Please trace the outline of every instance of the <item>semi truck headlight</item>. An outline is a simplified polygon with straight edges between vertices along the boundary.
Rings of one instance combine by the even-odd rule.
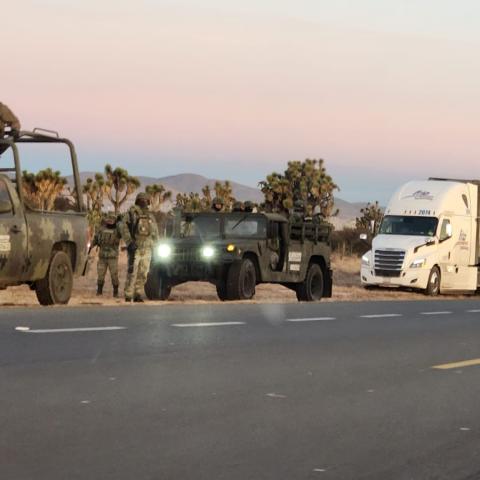
[[[209,246],[204,246],[201,251],[201,254],[203,258],[208,259],[212,258],[215,254],[215,251],[213,247]]]
[[[412,262],[410,266],[410,268],[419,268],[423,267],[426,263],[426,259],[424,258],[420,258],[422,259],[417,259]]]
[[[235,251],[235,245],[233,244],[228,244],[226,248],[227,252],[231,252],[230,253]]]
[[[363,254],[361,261],[362,261],[362,265],[367,266],[371,265],[370,264],[370,261],[368,256],[365,254],[364,256]]]
[[[166,244],[161,244],[157,246],[157,254],[160,259],[169,259],[172,253],[172,248],[170,245]]]

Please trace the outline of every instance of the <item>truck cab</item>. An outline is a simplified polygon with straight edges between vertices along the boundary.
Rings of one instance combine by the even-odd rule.
[[[71,142],[51,132],[37,130],[32,132],[23,131],[14,137],[7,135],[0,139],[0,289],[22,284],[27,284],[36,291],[39,302],[44,305],[64,304],[69,301],[73,285],[73,276],[82,272],[86,261],[88,226],[82,196],[77,194],[81,189],[75,150]],[[28,197],[25,183],[26,179],[20,156],[21,146],[28,145],[41,148],[44,144],[61,144],[66,147],[73,174],[73,189],[68,191],[69,198],[57,199],[64,200],[60,208],[49,208],[44,205],[33,204]]]
[[[387,207],[377,236],[373,239],[372,248],[362,258],[361,281],[364,286],[391,287],[403,287],[422,290],[429,295],[436,295],[440,293],[473,292],[477,290],[479,257],[478,246],[478,183],[474,181],[442,179],[430,179],[426,181],[415,181],[405,184],[394,194]]]

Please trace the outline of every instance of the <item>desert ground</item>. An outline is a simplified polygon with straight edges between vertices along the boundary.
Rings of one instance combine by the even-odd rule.
[[[357,257],[334,255],[332,259],[332,265],[334,272],[333,298],[322,300],[327,302],[344,301],[401,300],[424,300],[429,298],[418,292],[401,291],[396,289],[366,290],[361,287],[359,277],[360,261]],[[120,262],[121,296],[117,299],[113,299],[110,279],[108,275],[105,283],[104,294],[101,298],[96,296],[96,257],[92,257],[85,277],[75,278],[74,291],[69,305],[112,305],[125,304],[122,297],[126,268],[126,259],[122,251]],[[173,289],[170,299],[166,302],[147,302],[152,304],[179,303],[185,304],[220,303],[214,286],[208,283],[198,282],[191,282],[177,286]],[[282,286],[270,284],[258,285],[253,302],[262,303],[289,303],[297,301],[294,292]],[[31,306],[38,305],[35,293],[26,286],[19,286],[0,291],[0,306]],[[444,297],[443,298],[459,298],[459,297]]]

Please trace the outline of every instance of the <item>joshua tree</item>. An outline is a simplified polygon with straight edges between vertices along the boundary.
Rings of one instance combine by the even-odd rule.
[[[152,211],[157,212],[161,210],[161,206],[166,202],[172,198],[172,191],[166,191],[164,186],[160,184],[154,184],[146,186],[145,190],[147,194],[149,194],[151,201],[151,207]]]
[[[373,203],[369,203],[363,208],[360,211],[362,215],[356,218],[356,229],[365,231],[369,233],[373,236],[377,235],[384,214],[377,200]]]
[[[60,171],[53,171],[50,167],[35,174],[25,171],[23,172],[22,181],[23,192],[26,200],[32,207],[42,210],[53,210],[57,199],[67,188],[67,180],[61,176]]]
[[[290,161],[284,174],[274,172],[259,184],[265,199],[263,207],[268,211],[277,212],[286,212],[292,208],[295,201],[299,200],[303,202],[307,214],[312,214],[316,206],[320,209],[320,213],[326,218],[336,215],[339,212],[334,210],[334,191],[338,189],[331,176],[327,174],[323,159],[307,159],[303,161]]]
[[[103,175],[99,173],[95,173],[94,179],[88,177],[86,181],[82,188],[82,193],[86,195],[87,203],[87,210],[89,211],[94,210],[99,212],[102,210],[104,201],[108,196],[110,188],[105,179]]]
[[[118,214],[122,205],[123,205],[130,195],[131,195],[140,187],[140,182],[138,178],[129,175],[128,171],[119,167],[114,168],[108,163],[105,167],[105,172],[106,182],[109,189],[108,194],[108,198],[111,202],[113,204],[115,213]]]

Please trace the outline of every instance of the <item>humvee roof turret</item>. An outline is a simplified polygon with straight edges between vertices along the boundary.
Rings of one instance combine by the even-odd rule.
[[[156,246],[148,279],[144,290],[149,299],[167,299],[173,286],[189,281],[207,281],[216,285],[217,293],[221,300],[242,300],[254,297],[256,285],[260,283],[279,283],[295,291],[299,301],[317,301],[324,297],[330,297],[332,292],[332,272],[330,266],[330,241],[331,225],[325,222],[295,217],[288,219],[280,214],[234,212],[230,213],[184,213],[174,227],[172,236],[163,240]]]

